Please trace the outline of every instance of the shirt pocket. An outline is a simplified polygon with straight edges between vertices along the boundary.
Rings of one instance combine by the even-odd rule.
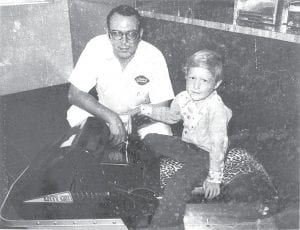
[[[135,79],[132,79],[132,80],[128,86],[128,94],[130,94],[132,101],[132,102],[135,106],[141,104],[149,103],[150,102],[149,97],[149,83],[141,85],[136,82]]]

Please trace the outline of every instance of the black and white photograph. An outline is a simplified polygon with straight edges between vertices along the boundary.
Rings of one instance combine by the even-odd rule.
[[[0,0],[0,229],[152,230],[299,230],[299,170],[300,46],[300,1],[294,0]]]

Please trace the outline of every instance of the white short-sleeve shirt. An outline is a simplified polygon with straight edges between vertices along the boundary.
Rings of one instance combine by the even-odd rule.
[[[164,57],[160,51],[152,45],[144,41],[140,42],[134,56],[123,71],[121,66],[114,54],[111,42],[106,34],[95,37],[89,41],[82,53],[68,81],[82,91],[87,92],[96,85],[97,90],[100,103],[119,114],[125,113],[141,104],[149,103],[154,104],[173,99],[174,94],[169,76],[167,65]],[[68,120],[71,126],[76,125],[91,115],[87,112],[73,105],[68,112]]]

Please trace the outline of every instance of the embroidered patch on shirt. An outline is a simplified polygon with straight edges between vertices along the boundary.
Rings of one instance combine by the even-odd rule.
[[[143,85],[147,84],[150,80],[144,76],[142,75],[140,75],[136,77],[135,80],[139,85]]]

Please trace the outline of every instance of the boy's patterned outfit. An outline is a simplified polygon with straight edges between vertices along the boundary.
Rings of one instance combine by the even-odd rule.
[[[196,184],[202,183],[205,179],[211,182],[220,183],[223,177],[224,161],[224,156],[228,146],[227,127],[232,114],[231,110],[224,104],[220,96],[215,91],[205,99],[200,101],[193,101],[186,90],[176,96],[170,107],[154,107],[147,105],[141,106],[141,113],[155,119],[171,124],[176,123],[183,119],[183,127],[182,140],[176,137],[169,137],[160,135],[150,134],[145,137],[144,142],[155,156],[163,155],[185,164],[170,180],[165,187],[164,195],[160,201],[159,206],[156,211],[151,223],[151,228],[176,225],[182,224],[185,207],[185,203],[190,199],[192,187]],[[222,151],[215,151],[221,149]]]
[[[210,153],[210,161],[209,174],[207,179],[209,182],[220,183],[223,176],[224,162],[224,158],[228,145],[227,127],[232,115],[231,111],[223,102],[220,96],[215,91],[204,100],[196,101],[192,100],[187,91],[183,91],[175,97],[170,108],[164,107],[154,107],[150,108],[146,105],[141,107],[142,113],[154,119],[160,120],[171,124],[183,120],[183,125],[184,127],[182,135],[182,140],[186,142],[194,144],[198,147]],[[222,152],[218,151],[220,148]]]

